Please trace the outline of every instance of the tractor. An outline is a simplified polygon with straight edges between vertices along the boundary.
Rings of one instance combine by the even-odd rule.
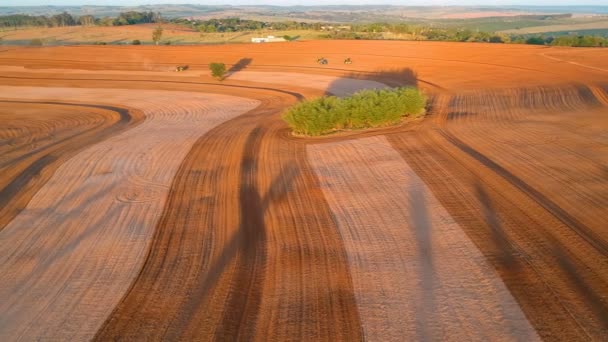
[[[328,64],[328,60],[326,58],[322,57],[317,59],[317,63],[321,65],[326,65]]]

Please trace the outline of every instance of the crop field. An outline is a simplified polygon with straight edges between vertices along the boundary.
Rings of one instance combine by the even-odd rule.
[[[415,340],[608,340],[608,49],[493,44],[327,40],[302,42],[200,46],[62,46],[48,47],[0,46],[0,340],[148,340],[328,340],[408,341]],[[294,104],[327,95],[346,96],[363,89],[416,86],[429,98],[425,116],[390,126],[310,137],[293,134],[281,117]],[[227,63],[228,75],[223,81],[212,78],[208,66],[215,62]],[[186,71],[174,72],[177,65],[189,65]],[[316,63],[323,56],[329,64]]]
[[[551,25],[537,26],[527,27],[516,29],[503,30],[504,33],[527,34],[536,33],[568,31],[573,32],[588,30],[608,29],[608,20],[603,20],[581,23],[561,24]]]

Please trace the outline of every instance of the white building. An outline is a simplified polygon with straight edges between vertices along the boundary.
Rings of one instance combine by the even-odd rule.
[[[284,42],[285,40],[284,38],[280,37],[278,38],[274,36],[270,35],[264,38],[264,37],[257,38],[259,37],[250,38],[253,43],[258,43],[277,42]]]

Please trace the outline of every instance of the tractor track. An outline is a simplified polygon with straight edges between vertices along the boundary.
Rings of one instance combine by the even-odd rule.
[[[175,180],[148,257],[141,272],[131,289],[97,335],[98,340],[114,339],[120,336],[135,339],[190,339],[196,336],[210,336],[222,340],[280,339],[297,336],[304,338],[314,332],[319,339],[358,339],[359,323],[344,255],[340,255],[339,237],[329,229],[332,219],[314,187],[310,187],[311,175],[301,157],[303,149],[292,143],[290,148],[277,134],[282,125],[277,126],[276,116],[287,103],[297,101],[300,96],[269,101],[249,113],[218,127],[199,140],[183,163]],[[278,150],[301,150],[283,161],[274,159]],[[304,228],[310,229],[292,236],[281,231]],[[280,270],[273,267],[276,263],[290,265],[287,269]],[[303,208],[314,206],[303,213],[293,212],[294,207]],[[164,307],[162,315],[152,315],[158,307]],[[236,195],[230,190],[239,183],[240,192]],[[209,230],[208,227],[224,227],[225,232]],[[172,284],[176,277],[187,281],[181,284]],[[277,249],[276,243],[289,246],[287,250]],[[198,217],[209,224],[198,224],[193,217]],[[315,283],[305,279],[311,276],[318,278]],[[318,197],[313,201],[303,200],[309,196]],[[292,190],[295,186],[299,189],[297,198]],[[326,231],[323,235],[313,232],[319,229]],[[209,197],[196,200],[201,193]],[[217,152],[214,156],[207,155],[210,150]],[[241,212],[235,217],[226,213]],[[290,283],[297,287],[282,287]],[[333,317],[328,322],[321,317]],[[310,273],[314,267],[317,277]],[[322,218],[323,226],[317,225]],[[300,222],[295,227],[293,220]],[[183,203],[188,203],[187,211]]]
[[[75,108],[87,108],[100,109],[107,113],[113,113],[113,115],[103,115],[104,120],[90,127],[72,134],[60,136],[32,150],[28,145],[16,146],[9,151],[3,151],[11,159],[1,158],[0,169],[8,178],[4,178],[0,192],[0,230],[17,215],[22,208],[27,204],[32,197],[46,182],[61,163],[84,148],[115,135],[140,123],[145,117],[137,110],[113,106],[64,102],[60,101],[34,101],[0,100],[1,104],[37,105],[60,106]]]
[[[608,257],[608,243],[602,239],[589,228],[561,208],[547,197],[524,181],[513,174],[473,148],[464,143],[459,139],[451,134],[443,130],[438,132],[452,144],[478,161],[483,165],[508,181],[514,186],[526,194],[567,226],[574,230],[580,236],[586,240],[591,245],[604,255]]]

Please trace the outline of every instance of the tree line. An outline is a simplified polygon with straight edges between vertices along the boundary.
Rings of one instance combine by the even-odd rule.
[[[226,32],[239,32],[246,31],[269,30],[320,30],[323,24],[319,23],[311,23],[291,21],[279,22],[268,22],[235,18],[200,20],[193,20],[181,18],[171,20],[173,23],[185,25],[189,26],[203,33]]]
[[[74,16],[66,12],[50,16],[40,15],[39,16],[18,14],[14,15],[0,16],[0,27],[9,28],[25,27],[29,26],[38,27],[53,27],[76,26],[80,25],[85,26],[93,25],[106,26],[114,26],[129,25],[145,23],[156,23],[161,22],[161,17],[160,13],[130,11],[121,13],[116,17],[109,17],[97,18],[91,15]]]
[[[420,40],[443,41],[466,42],[507,43],[518,44],[543,45],[560,46],[583,47],[608,47],[608,38],[599,36],[585,35],[576,35],[576,34],[564,36],[558,35],[550,35],[528,36],[489,32],[457,28],[435,27],[418,25],[379,23],[374,23],[370,24],[356,24],[351,26],[348,30],[340,29],[332,30],[326,33],[323,37],[333,39],[386,39],[385,34],[391,34],[398,35],[396,38],[407,40]]]
[[[192,20],[180,18],[171,20],[177,24],[186,25],[202,33],[229,32],[240,32],[266,30],[282,31],[287,30],[307,30],[324,31],[320,38],[335,39],[385,39],[384,34],[388,33],[398,35],[407,40],[423,40],[465,42],[505,43],[587,47],[603,47],[608,46],[608,39],[595,36],[564,36],[556,37],[550,36],[528,37],[460,28],[427,26],[423,25],[412,25],[404,23],[370,23],[343,25],[324,23],[313,23],[289,21],[283,22],[267,22],[234,18],[202,20]],[[566,18],[570,15],[562,15]]]
[[[556,37],[552,36],[544,36],[533,36],[529,37],[519,36],[515,36],[511,39],[513,43],[522,43],[534,45],[568,46],[573,47],[608,47],[608,38],[598,36],[582,35],[576,35],[560,36]]]

